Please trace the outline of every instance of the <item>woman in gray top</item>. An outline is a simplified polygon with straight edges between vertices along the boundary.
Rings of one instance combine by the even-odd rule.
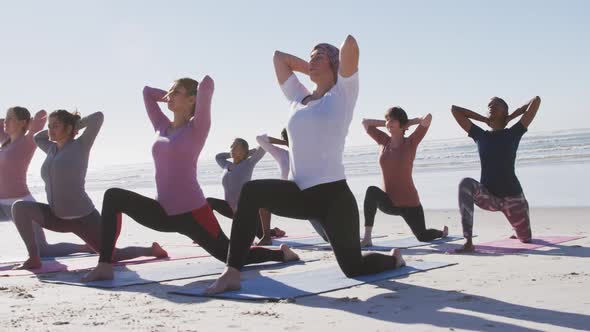
[[[53,231],[65,233],[74,233],[84,241],[90,249],[96,252],[100,251],[101,235],[101,218],[85,190],[85,179],[87,171],[89,155],[95,139],[103,123],[104,117],[100,111],[81,119],[77,113],[73,114],[65,110],[58,110],[51,113],[48,120],[48,129],[37,133],[34,138],[36,144],[47,156],[41,168],[41,175],[45,185],[48,204],[24,201],[19,201],[13,204],[12,212],[16,226],[27,248],[29,259],[22,264],[21,269],[31,269],[40,268],[42,264],[37,243],[32,226],[33,221],[37,223],[42,227]],[[143,256],[164,257],[168,255],[157,243],[153,243],[152,247],[142,248],[138,247],[126,248],[115,253],[116,260],[123,260]],[[76,138],[78,130],[85,128],[84,132]]]
[[[237,208],[237,203],[239,199],[241,190],[244,184],[251,180],[254,167],[262,158],[266,152],[263,148],[250,149],[247,141],[241,138],[236,138],[230,147],[230,152],[223,152],[216,155],[216,161],[223,170],[222,183],[224,190],[224,200],[208,197],[207,201],[211,208],[227,218],[233,219],[233,215]],[[262,226],[258,221],[256,234],[258,238],[262,238],[264,234]],[[270,231],[270,236],[285,235],[282,230],[276,228]],[[261,245],[269,243],[258,243]],[[229,160],[231,158],[233,162]]]

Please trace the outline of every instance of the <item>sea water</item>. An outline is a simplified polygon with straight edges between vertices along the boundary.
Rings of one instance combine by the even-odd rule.
[[[590,207],[590,178],[588,165],[590,160],[590,129],[572,129],[547,132],[530,132],[523,136],[517,155],[516,172],[530,205],[536,207]],[[414,166],[414,181],[423,205],[427,209],[444,209],[457,207],[457,188],[462,177],[480,178],[480,165],[476,145],[469,137],[456,139],[434,140],[425,140],[419,145]],[[95,204],[100,207],[102,192],[111,187],[121,187],[150,196],[155,195],[154,170],[153,164],[148,162],[89,169],[87,177],[86,188],[93,198],[98,198]],[[366,188],[371,185],[381,186],[381,172],[378,162],[379,149],[376,145],[346,147],[344,154],[344,161],[348,182],[358,201],[361,209]],[[215,161],[202,158],[198,166],[198,179],[206,196],[222,198],[221,170]],[[277,165],[270,155],[266,154],[256,167],[252,179],[276,178],[280,176]],[[43,184],[38,174],[31,172],[29,176],[29,185],[33,195],[43,202],[45,196]]]

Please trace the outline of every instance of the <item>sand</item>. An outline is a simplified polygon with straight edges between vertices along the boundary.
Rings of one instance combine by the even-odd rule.
[[[590,330],[590,237],[554,246],[510,255],[449,255],[442,252],[457,247],[462,242],[403,250],[407,261],[419,259],[454,262],[459,264],[445,268],[290,301],[270,302],[250,302],[195,298],[167,294],[182,286],[214,279],[207,277],[107,290],[41,283],[36,277],[0,277],[0,331],[136,330],[141,331],[313,331],[317,330],[362,331],[545,331]],[[534,235],[588,235],[590,208],[533,208],[531,212]],[[475,229],[479,243],[508,237],[512,232],[501,214],[477,210]],[[153,232],[125,221],[120,244],[150,244],[154,239],[166,244],[189,242],[181,236]],[[452,234],[460,234],[460,222],[457,210],[426,210],[427,223],[436,229],[448,224]],[[402,238],[412,234],[400,218],[378,214],[374,232]],[[23,246],[12,224],[0,223],[0,230],[4,236],[0,246],[3,256],[23,254]],[[320,258],[318,262],[272,271],[281,273],[320,267],[326,261],[334,261],[333,253],[324,251],[296,250],[304,260]],[[311,226],[304,222],[275,218],[275,224],[291,234],[311,233]],[[50,233],[47,238],[51,241],[74,239],[71,235]],[[225,230],[229,232],[229,221],[221,219]],[[252,277],[256,272],[247,272],[243,277]]]

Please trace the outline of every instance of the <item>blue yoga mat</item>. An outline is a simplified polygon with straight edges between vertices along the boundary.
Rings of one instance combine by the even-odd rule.
[[[273,246],[279,246],[282,244],[286,244],[290,247],[298,247],[325,244],[326,242],[324,239],[318,236],[319,237],[313,237],[297,239],[289,240],[274,239],[272,240]]]
[[[367,275],[355,278],[347,278],[341,271],[337,264],[332,263],[327,267],[314,270],[288,274],[255,277],[242,282],[240,290],[223,293],[209,296],[202,294],[208,285],[182,289],[171,293],[190,296],[246,300],[276,300],[314,295],[351,287],[363,284],[397,277],[423,271],[454,265],[456,263],[413,261],[408,262],[408,266],[371,275]]]
[[[273,239],[273,243],[272,246],[278,246],[282,244],[286,244],[290,247],[295,247],[316,246],[323,245],[330,246],[324,239],[319,236],[313,237],[304,238],[289,240],[287,238],[283,239]],[[373,237],[374,239],[381,238],[385,237],[385,235],[378,235]]]
[[[395,248],[404,249],[423,246],[440,243],[451,242],[460,240],[465,239],[461,236],[446,236],[448,237],[436,239],[432,241],[428,242],[424,242],[418,241],[415,237],[411,237],[399,239],[389,239],[373,241],[373,246],[367,247],[362,248],[362,250],[377,251],[388,251]]]
[[[47,283],[81,286],[99,288],[114,288],[176,280],[219,274],[223,272],[225,264],[214,259],[202,258],[197,259],[192,259],[172,261],[166,261],[154,263],[115,268],[115,275],[114,280],[96,281],[85,283],[80,280],[83,275],[89,272],[79,273],[72,272],[38,276],[40,280]],[[249,265],[243,268],[244,272],[262,267],[266,268],[281,267],[296,264],[304,264],[302,261],[285,262],[267,262],[253,265]]]

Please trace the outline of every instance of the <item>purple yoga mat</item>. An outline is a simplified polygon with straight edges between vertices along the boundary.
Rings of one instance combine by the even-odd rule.
[[[28,270],[12,270],[15,264],[4,264],[0,265],[0,277],[7,277],[24,276],[38,274],[86,270],[93,268],[98,263],[98,256],[88,256],[90,257],[68,258],[57,258],[54,260],[44,260],[41,268]],[[115,263],[116,266],[125,265],[131,265],[188,259],[197,258],[210,257],[210,255],[203,253],[192,253],[185,250],[171,250],[167,248],[170,257],[163,258],[145,257],[140,257]]]

